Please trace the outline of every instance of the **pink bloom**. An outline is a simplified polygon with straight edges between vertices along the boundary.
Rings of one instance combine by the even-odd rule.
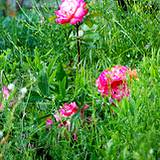
[[[89,105],[85,104],[82,109],[83,111],[89,108]]]
[[[3,109],[3,106],[1,102],[0,104],[0,111],[4,110]]]
[[[77,112],[78,110],[78,108],[75,102],[73,102],[69,104],[65,103],[62,108],[59,109],[60,115],[62,117],[67,117],[71,116]]]
[[[96,86],[98,87],[98,91],[103,95],[101,96],[110,96],[114,99],[115,99],[119,101],[124,97],[128,97],[130,95],[127,83],[127,76],[128,68],[125,66],[115,66],[110,70],[104,70],[100,75],[96,81]]]
[[[83,18],[88,12],[88,10],[86,8],[86,2],[85,4],[84,0],[62,0],[62,2],[60,6],[59,5],[59,10],[55,11],[55,13],[57,17],[56,22],[60,24],[64,24],[69,23],[73,25],[75,25],[79,22],[82,22]]]
[[[71,125],[70,121],[64,121],[62,122],[57,126],[61,128],[62,127],[66,127],[68,130],[69,132],[70,130]]]
[[[52,119],[48,118],[46,121],[46,126],[47,128],[52,126],[53,122]]]
[[[84,111],[88,109],[89,107],[89,105],[85,104],[81,110],[80,109],[80,113],[81,119],[84,119]]]
[[[126,78],[126,74],[128,70],[129,69],[125,66],[121,66],[117,65],[118,66],[114,66],[111,70],[112,74],[111,72],[111,77],[112,81],[117,81],[122,80],[123,81],[124,80],[125,82]]]
[[[128,97],[130,95],[128,87],[126,82],[121,80],[113,82],[111,84],[111,95],[113,99],[117,99],[119,101],[124,97]]]
[[[96,81],[96,86],[98,87],[98,91],[103,95],[108,95],[109,93],[109,84],[110,82],[109,75],[111,75],[111,72],[108,70],[104,70],[100,75]],[[108,74],[108,78],[107,76]]]
[[[54,115],[54,119],[55,118],[57,122],[61,121],[61,118],[59,113],[57,111]]]
[[[55,120],[58,122],[60,122],[58,126],[59,127],[66,127],[69,131],[70,129],[71,124],[70,121],[66,120],[63,120],[63,118],[72,116],[73,115],[78,111],[78,108],[75,102],[73,102],[69,104],[67,103],[64,104],[63,107],[60,108],[59,111],[57,111],[54,115]]]
[[[3,86],[2,89],[2,91],[4,99],[8,99],[8,98],[10,94],[10,93],[9,89],[5,86]]]
[[[76,141],[78,140],[77,134],[75,132],[73,135],[73,140]]]

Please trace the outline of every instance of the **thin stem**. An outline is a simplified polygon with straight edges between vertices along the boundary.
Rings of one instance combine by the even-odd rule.
[[[58,0],[56,0],[56,4],[59,9],[59,5]]]
[[[77,41],[77,49],[78,59],[78,63],[80,63],[80,58],[81,60],[80,55],[81,55],[80,44],[79,31],[79,24],[76,25]]]
[[[9,85],[9,81],[6,75],[4,70],[2,70],[1,73],[0,78],[0,82],[2,85],[3,87],[3,74],[4,76],[4,77]]]
[[[3,71],[4,76],[8,84],[9,84],[9,81],[5,73],[5,71]]]

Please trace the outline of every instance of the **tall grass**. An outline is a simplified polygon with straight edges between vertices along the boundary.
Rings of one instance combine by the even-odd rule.
[[[119,9],[115,1],[104,0],[103,2],[88,1],[89,13],[80,28],[84,33],[81,38],[81,42],[82,60],[77,68],[76,38],[76,32],[73,26],[67,25],[63,26],[57,25],[54,21],[54,9],[50,10],[46,7],[40,10],[35,7],[30,11],[24,9],[15,17],[0,17],[0,70],[2,71],[1,80],[5,85],[15,82],[16,86],[14,91],[7,101],[1,96],[5,109],[0,112],[0,131],[4,132],[0,140],[0,158],[8,160],[17,159],[82,159],[138,159],[136,160],[156,159],[160,158],[160,108],[160,94],[159,90],[160,84],[160,48],[159,31],[160,25],[159,20],[160,12],[156,10],[156,14],[147,13],[141,8],[136,8],[141,5],[136,4],[126,12]],[[130,89],[131,95],[129,100],[124,99],[114,107],[109,103],[107,98],[103,98],[98,92],[95,83],[96,79],[103,70],[118,64],[124,65],[137,69],[139,80],[131,83]],[[53,115],[64,102],[76,102],[81,109],[85,104],[89,104],[89,109],[85,111],[85,119],[81,120],[78,114],[72,117],[71,132],[64,127],[60,128],[56,126],[59,124],[55,121],[51,128],[46,128],[45,119],[49,117],[53,119]],[[12,109],[10,102],[18,97],[19,89],[25,86],[28,91],[24,99],[16,103]],[[74,142],[73,135],[76,132],[78,140]]]

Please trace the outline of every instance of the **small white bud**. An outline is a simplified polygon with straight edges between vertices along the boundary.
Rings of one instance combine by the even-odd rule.
[[[24,98],[26,93],[27,93],[27,88],[25,87],[20,89],[20,95],[21,93],[20,98]]]
[[[0,132],[0,138],[4,137],[3,136],[3,132],[1,130]]]
[[[84,35],[84,31],[82,30],[80,30],[78,31],[79,37],[82,37]]]
[[[154,152],[155,151],[151,148],[149,151],[150,154],[153,154]]]
[[[15,87],[16,86],[12,83],[10,83],[7,88],[11,91],[13,91]]]

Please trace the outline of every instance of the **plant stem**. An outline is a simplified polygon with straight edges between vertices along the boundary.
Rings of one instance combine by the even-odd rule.
[[[81,52],[80,47],[80,43],[79,30],[79,26],[81,25],[77,24],[76,26],[77,40],[77,49],[78,59],[78,63],[80,63],[80,62],[81,57],[80,59]]]
[[[5,73],[5,71],[3,71],[4,76],[7,81],[7,82],[9,85],[9,81]]]

